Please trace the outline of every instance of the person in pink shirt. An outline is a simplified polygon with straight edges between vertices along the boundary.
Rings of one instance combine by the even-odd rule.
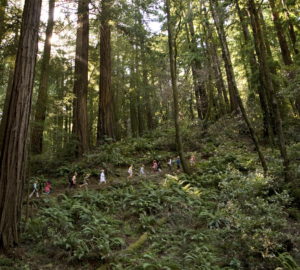
[[[44,188],[44,193],[49,194],[50,194],[52,186],[51,187],[51,182],[49,181],[47,181]]]

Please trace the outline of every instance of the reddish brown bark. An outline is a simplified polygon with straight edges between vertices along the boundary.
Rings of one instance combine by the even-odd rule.
[[[23,13],[21,33],[16,60],[13,80],[6,121],[4,125],[4,133],[0,159],[0,248],[7,249],[19,242],[19,224],[21,216],[21,210],[22,194],[25,178],[25,174],[26,146],[31,106],[34,72],[36,60],[38,40],[38,34],[42,0],[26,0]]]
[[[111,0],[102,0],[102,11],[101,15],[100,36],[100,81],[99,86],[100,90],[99,95],[99,106],[98,121],[97,138],[97,142],[103,142],[107,138],[116,139],[116,130],[114,110],[114,99],[111,84],[112,67],[111,50],[111,26],[109,25],[111,2]]]
[[[55,0],[49,0],[49,11],[45,42],[41,70],[40,83],[39,87],[35,113],[35,117],[32,129],[31,140],[31,149],[34,154],[38,154],[42,153],[43,149],[43,135],[46,116],[48,97],[48,88],[49,70],[49,66],[51,50],[51,39],[53,31],[54,23],[54,14]]]
[[[75,74],[74,86],[73,90],[75,95],[73,111],[73,133],[75,137],[76,143],[76,147],[75,152],[78,157],[88,150],[88,131],[87,108],[88,77],[88,56],[89,34],[89,0],[80,0],[78,3],[78,16],[76,44]]]

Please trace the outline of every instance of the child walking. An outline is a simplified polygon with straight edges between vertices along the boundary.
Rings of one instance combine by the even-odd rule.
[[[46,194],[50,194],[52,187],[51,182],[49,181],[47,181],[44,188],[44,193]]]
[[[189,161],[190,161],[190,165],[193,166],[194,166],[196,162],[195,156],[196,155],[192,154]]]
[[[134,177],[133,176],[133,165],[130,165],[129,169],[128,170],[128,175],[127,179]]]
[[[90,176],[90,174],[87,174],[84,176],[83,183],[78,187],[82,188],[80,187],[85,187],[86,190],[88,185],[88,180]]]
[[[106,183],[106,178],[105,174],[104,169],[102,169],[100,175],[99,184],[104,183]]]
[[[167,163],[168,167],[170,172],[172,172],[172,159],[170,158]]]
[[[145,171],[143,163],[141,167],[140,166],[140,171],[139,172],[140,176],[143,176],[141,177],[145,176]]]
[[[29,196],[30,199],[34,194],[35,193],[37,198],[38,196],[39,198],[38,187],[38,183],[36,180],[33,184],[33,190],[31,194]]]
[[[153,171],[156,172],[157,172],[158,168],[158,164],[156,160],[153,160],[152,167]]]
[[[68,178],[69,184],[68,188],[72,189],[70,188],[75,188],[76,186],[76,181],[77,173],[76,171],[73,175],[72,177],[71,174],[70,174]]]
[[[177,170],[178,172],[180,170],[181,164],[180,156],[177,156],[176,160]]]

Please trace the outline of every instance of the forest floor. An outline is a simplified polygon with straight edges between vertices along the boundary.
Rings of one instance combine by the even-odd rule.
[[[22,225],[22,240],[14,258],[0,256],[0,269],[7,270],[19,269],[24,270],[68,269],[73,270],[103,270],[107,269],[124,270],[147,270],[248,269],[262,270],[287,269],[294,270],[299,269],[300,257],[300,207],[297,182],[299,174],[299,142],[290,139],[289,150],[295,179],[292,186],[286,185],[283,178],[281,161],[277,150],[263,148],[269,166],[270,174],[264,178],[256,153],[241,121],[234,121],[225,119],[204,133],[195,128],[186,128],[182,130],[188,157],[194,153],[197,162],[190,176],[180,173],[171,175],[166,172],[166,160],[176,157],[173,128],[164,128],[141,138],[131,139],[103,146],[86,155],[83,159],[62,164],[60,160],[39,157],[36,165],[37,177],[52,181],[53,193],[29,200],[28,219],[24,208],[24,219]],[[88,188],[68,189],[66,174],[75,171],[79,172],[78,183],[86,173],[92,174]],[[128,164],[134,164],[136,172],[141,164],[145,164],[147,176],[143,177],[136,175],[131,179],[127,179]],[[154,159],[162,161],[163,173],[151,173],[150,163]],[[107,168],[107,183],[98,185],[98,176],[101,168]]]

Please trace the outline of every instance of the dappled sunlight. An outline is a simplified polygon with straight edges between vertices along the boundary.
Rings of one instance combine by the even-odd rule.
[[[194,187],[189,183],[185,182],[187,181],[180,180],[180,176],[176,176],[168,174],[166,174],[164,179],[162,183],[163,186],[168,188],[169,187],[175,184],[178,188],[182,189],[187,195],[195,196],[196,197],[200,197],[201,193],[201,189],[196,187]]]

